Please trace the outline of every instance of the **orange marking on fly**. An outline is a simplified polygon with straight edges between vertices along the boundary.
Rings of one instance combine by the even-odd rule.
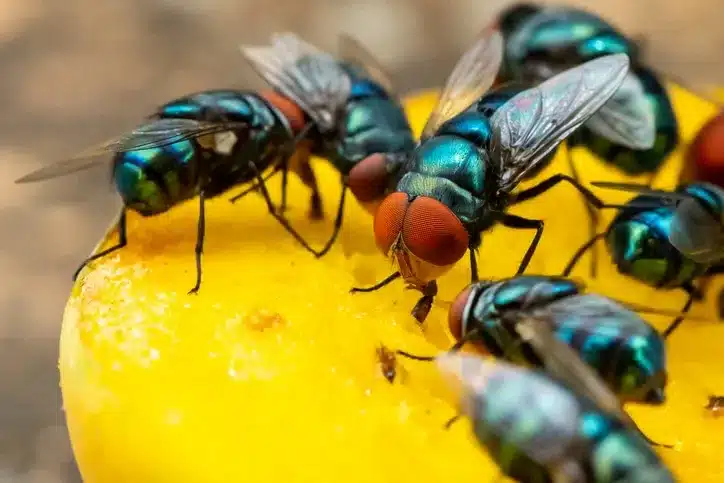
[[[303,111],[298,105],[288,98],[273,90],[264,90],[259,93],[259,95],[282,113],[288,121],[294,133],[300,132],[306,124],[305,116]]]

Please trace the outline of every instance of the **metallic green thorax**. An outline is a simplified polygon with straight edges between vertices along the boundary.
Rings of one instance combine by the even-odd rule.
[[[380,153],[407,153],[415,148],[415,139],[401,104],[376,83],[366,77],[365,72],[360,68],[344,65],[352,81],[351,92],[348,101],[339,117],[336,130],[324,136],[319,144],[314,147],[315,153],[330,160],[341,173],[346,175],[357,163],[371,154]]]
[[[598,483],[634,482],[641,483],[671,483],[675,479],[651,447],[639,434],[599,408],[588,399],[577,395],[565,385],[543,373],[498,365],[486,378],[484,390],[470,395],[471,416],[476,437],[487,449],[505,474],[519,481],[542,483],[554,481],[554,476],[562,465],[578,474],[576,480]]]
[[[397,184],[397,191],[405,192],[410,196],[424,196],[433,198],[443,203],[454,212],[467,228],[469,233],[475,236],[492,223],[491,212],[500,209],[504,201],[497,192],[498,174],[491,162],[487,151],[492,132],[487,116],[483,113],[472,110],[458,115],[442,125],[435,135],[425,141],[414,151],[406,168],[406,173]],[[475,247],[480,242],[473,239],[471,246]]]
[[[609,226],[606,236],[607,245],[615,264],[620,272],[644,283],[657,288],[677,288],[704,274],[708,268],[682,255],[670,242],[669,237],[675,209],[670,205],[664,205],[659,198],[641,195],[632,200],[630,204],[651,205],[662,204],[657,208],[625,208],[620,211]],[[701,184],[693,184],[683,189],[719,213],[723,211],[720,199]]]
[[[596,370],[602,379],[623,401],[656,402],[655,398],[662,397],[666,381],[665,349],[663,340],[656,330],[636,314],[602,297],[582,294],[579,286],[570,279],[559,277],[535,276],[519,276],[496,283],[479,283],[473,286],[469,304],[463,316],[463,335],[475,330],[477,339],[493,354],[519,364],[539,366],[542,361],[529,346],[521,341],[515,328],[516,321],[531,315],[546,320],[557,337],[575,350],[583,360]]]
[[[153,118],[181,118],[215,122],[227,121],[245,124],[243,128],[231,131],[237,139],[230,141],[228,152],[203,146],[198,140],[186,140],[162,147],[119,153],[114,158],[114,181],[127,207],[147,216],[164,212],[177,204],[194,196],[202,188],[207,198],[219,195],[232,187],[253,180],[254,174],[248,164],[252,159],[260,171],[265,170],[274,159],[263,155],[288,142],[293,136],[284,116],[256,93],[228,90],[212,90],[186,96],[170,102],[159,108]]]

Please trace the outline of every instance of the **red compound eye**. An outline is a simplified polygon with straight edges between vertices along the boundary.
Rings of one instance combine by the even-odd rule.
[[[468,249],[469,243],[469,235],[459,218],[446,206],[437,200],[426,197],[418,197],[409,205],[402,230],[402,235],[405,245],[412,254],[424,261],[440,267],[451,265],[461,259]]]
[[[718,115],[707,123],[696,136],[690,147],[689,152],[690,161],[694,165],[698,180],[710,182],[724,187],[724,113]]]
[[[450,332],[456,340],[460,340],[463,335],[463,314],[470,296],[472,288],[472,286],[469,286],[458,295],[450,308],[448,321]]]
[[[382,252],[387,254],[399,236],[402,229],[407,209],[409,205],[408,197],[407,193],[395,192],[386,197],[382,202],[375,215],[374,222],[374,232],[377,245]]]
[[[348,186],[352,192],[359,201],[364,203],[379,200],[384,196],[388,183],[389,174],[386,168],[386,159],[383,154],[377,153],[371,155],[357,163],[351,170],[348,177]]]

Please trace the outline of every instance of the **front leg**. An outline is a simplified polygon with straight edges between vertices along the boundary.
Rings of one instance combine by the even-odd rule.
[[[362,288],[354,287],[350,289],[350,293],[367,293],[376,291],[384,287],[392,282],[397,279],[400,278],[401,274],[400,272],[395,272],[380,282],[370,287]]]
[[[520,275],[524,273],[532,257],[536,250],[543,232],[544,226],[544,222],[541,220],[535,220],[524,218],[516,215],[506,214],[502,217],[501,222],[504,226],[515,229],[524,230],[522,229],[529,230],[534,229],[536,232],[533,239],[526,252],[520,264],[516,273],[516,276]]]
[[[599,212],[591,204],[587,203],[585,205],[588,214],[589,222],[589,236],[592,237],[596,235],[599,222]],[[570,143],[566,143],[566,150],[567,158],[572,177],[581,186],[580,179],[576,166],[573,160],[572,153],[573,147]],[[598,258],[598,252],[595,245],[591,247],[591,261],[590,274],[592,278],[595,278],[597,274]]]
[[[342,181],[341,194],[331,236],[325,244],[321,251],[318,252],[317,256],[318,258],[324,256],[332,246],[339,234],[342,225],[344,212],[345,200],[347,189],[344,179]]]
[[[683,321],[690,309],[695,299],[701,300],[702,295],[691,282],[687,282],[686,284],[682,285],[682,289],[687,293],[687,299],[680,313],[668,327],[662,333],[665,339],[669,337],[679,326]]]
[[[471,284],[479,281],[478,267],[474,248],[470,247],[469,250],[470,258],[471,280]]]
[[[197,237],[195,249],[196,277],[196,282],[193,288],[188,293],[189,295],[193,294],[197,294],[201,284],[202,272],[202,258],[205,234],[205,195],[203,189],[199,195],[199,214],[197,226]]]
[[[561,174],[556,174],[532,187],[517,193],[513,194],[510,200],[511,205],[517,204],[534,198],[546,192],[561,182],[567,182],[577,189],[589,203],[598,209],[609,208],[620,208],[621,205],[614,205],[606,204],[592,192],[575,179],[569,176]]]
[[[257,183],[266,202],[269,213],[270,213],[281,226],[301,244],[303,248],[318,257],[318,252],[313,249],[304,239],[275,208],[273,204],[265,183],[255,164],[250,161],[249,164],[249,168],[256,177]]]

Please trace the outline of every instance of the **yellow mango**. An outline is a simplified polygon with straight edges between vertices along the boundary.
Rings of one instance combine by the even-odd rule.
[[[194,251],[198,204],[192,201],[148,220],[129,214],[129,246],[92,264],[77,281],[65,310],[60,345],[60,370],[63,398],[73,449],[85,482],[92,483],[362,482],[491,482],[500,474],[463,419],[447,431],[442,426],[457,410],[433,364],[397,358],[397,377],[392,385],[384,378],[376,350],[381,346],[432,355],[452,345],[447,326],[447,305],[470,280],[466,258],[440,280],[440,298],[422,327],[409,314],[419,295],[405,290],[399,281],[371,294],[349,294],[350,287],[370,285],[391,273],[392,264],[375,249],[370,216],[349,196],[341,238],[328,255],[319,261],[305,251],[270,217],[260,196],[253,194],[232,206],[228,195],[208,202],[203,281],[199,295],[186,295],[195,280]],[[704,410],[708,394],[724,393],[724,325],[716,322],[714,299],[722,283],[712,282],[706,303],[695,305],[692,312],[713,321],[687,320],[669,342],[670,380],[667,404],[659,408],[629,407],[632,416],[652,439],[677,446],[659,453],[683,482],[718,482],[724,480],[724,420]],[[563,185],[510,211],[546,220],[545,233],[528,273],[559,274],[575,249],[589,237],[583,201],[571,186]],[[339,177],[324,160],[313,161],[323,190],[327,220],[314,222],[307,219],[309,191],[291,176],[289,219],[314,246],[321,246],[329,235],[339,193]],[[617,274],[602,247],[598,279],[587,281],[591,290],[643,305],[678,311],[686,299],[683,291],[658,292]],[[497,227],[484,236],[478,259],[482,278],[511,277],[534,233]],[[683,138],[687,142],[716,109],[672,85]],[[585,181],[625,179],[614,169],[578,148],[572,155]],[[418,134],[438,96],[434,90],[407,96],[406,108]],[[667,162],[656,183],[671,188],[681,167],[680,151]],[[538,178],[568,169],[562,153]],[[623,202],[629,195],[599,189],[604,200]],[[579,278],[588,275],[588,256],[577,268]],[[648,317],[660,329],[670,321],[668,317]],[[118,234],[111,229],[101,247],[113,242]],[[270,182],[273,198],[278,201],[278,180]],[[614,215],[607,212],[600,228]]]

